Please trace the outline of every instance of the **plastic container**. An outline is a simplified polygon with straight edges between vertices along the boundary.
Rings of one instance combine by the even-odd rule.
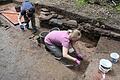
[[[39,43],[44,43],[44,40],[45,36],[50,32],[44,31],[40,33],[39,36]]]
[[[55,31],[59,31],[61,30],[57,27],[53,27],[55,28],[50,29],[49,32]]]
[[[99,63],[99,70],[104,73],[105,73],[109,72],[112,68],[112,64],[109,60],[105,59],[101,59]]]
[[[110,54],[110,58],[112,59],[110,59],[112,63],[117,63],[119,59],[119,54],[114,52]]]

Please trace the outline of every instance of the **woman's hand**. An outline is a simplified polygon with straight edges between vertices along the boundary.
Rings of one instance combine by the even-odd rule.
[[[81,62],[77,59],[75,61],[79,66]]]
[[[77,53],[77,59],[79,60],[83,60],[87,61],[87,56],[85,54]]]

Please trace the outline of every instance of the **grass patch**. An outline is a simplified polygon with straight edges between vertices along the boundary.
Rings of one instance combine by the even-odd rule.
[[[75,3],[77,7],[80,7],[84,5],[89,1],[87,0],[75,0]]]
[[[117,11],[120,11],[120,4],[115,7]]]

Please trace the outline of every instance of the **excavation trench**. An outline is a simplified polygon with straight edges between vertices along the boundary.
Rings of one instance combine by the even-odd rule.
[[[48,29],[47,30],[48,33],[51,29],[58,27],[56,28],[59,28],[61,30],[66,30],[71,29],[71,30],[75,29],[79,29],[81,31],[82,35],[81,39],[74,45],[78,46],[81,50],[81,52],[87,55],[87,60],[83,61],[85,60],[81,61],[81,65],[80,66],[76,66],[68,67],[70,69],[74,72],[78,74],[79,75],[83,75],[85,72],[88,66],[91,61],[91,56],[93,55],[96,48],[98,42],[101,35],[97,33],[96,35],[93,31],[90,31],[84,30],[80,27],[83,26],[89,26],[91,24],[95,24],[91,22],[92,23],[88,23],[87,21],[87,17],[86,20],[81,17],[81,16],[79,17],[83,19],[78,19],[78,17],[76,15],[64,12],[59,12],[53,9],[54,10],[52,10],[48,8],[41,8],[41,12],[42,16],[40,18],[40,28],[41,26],[40,30],[42,31],[39,35],[41,35],[42,32],[43,32],[45,31],[41,29],[44,28]],[[74,64],[74,63],[68,60],[64,59],[63,59],[59,62],[61,62],[66,65],[67,64]],[[39,43],[43,43],[43,38],[40,42],[39,38],[38,41]],[[59,14],[60,13],[62,14]]]
[[[51,29],[55,27],[57,27],[61,29],[59,30],[78,29],[80,30],[82,34],[82,38],[81,39],[76,46],[79,46],[83,54],[84,52],[87,56],[87,60],[86,61],[82,61],[80,66],[78,67],[70,67],[70,69],[77,73],[77,74],[82,75],[84,74],[88,66],[92,59],[93,58],[91,58],[93,54],[95,54],[94,52],[96,48],[97,44],[99,40],[100,36],[103,36],[111,38],[116,40],[120,40],[120,29],[118,28],[109,26],[99,20],[92,19],[76,14],[70,12],[54,7],[50,6],[40,5],[41,9],[40,11],[42,15],[40,18],[41,22],[40,21],[40,26],[43,28]],[[65,60],[63,61],[68,63],[70,63]]]

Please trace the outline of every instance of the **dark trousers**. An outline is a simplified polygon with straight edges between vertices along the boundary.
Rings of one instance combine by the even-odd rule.
[[[62,48],[62,47],[57,46],[53,44],[52,45],[45,43],[45,45],[48,51],[50,51],[50,53],[56,57],[61,58],[63,57]],[[78,57],[77,56],[75,49],[74,52],[70,53],[68,51],[68,54],[74,57]]]
[[[45,43],[46,48],[50,51],[50,53],[56,57],[60,58],[63,57],[62,50],[62,48],[55,45],[52,45]]]
[[[36,29],[35,22],[35,14],[32,15],[32,16],[28,18],[25,14],[24,17],[24,18],[26,25],[26,27],[29,28],[29,23],[31,20],[32,29]]]

